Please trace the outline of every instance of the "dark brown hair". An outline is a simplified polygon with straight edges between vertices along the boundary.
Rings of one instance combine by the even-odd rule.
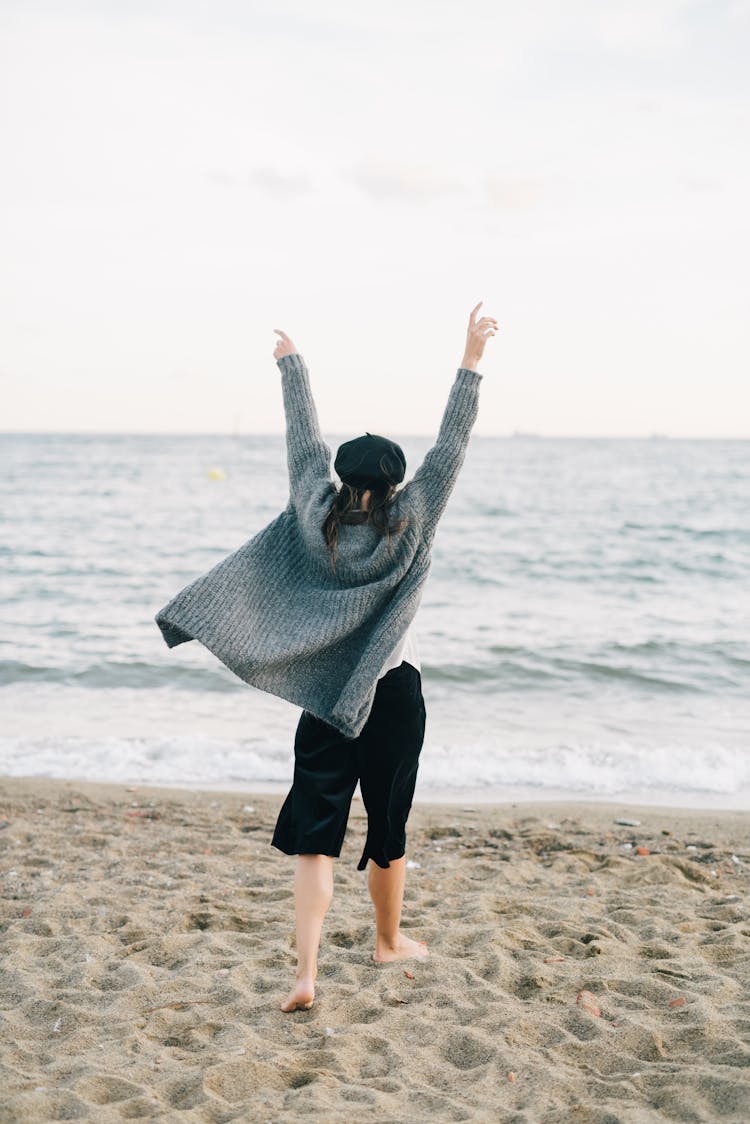
[[[408,519],[395,517],[390,509],[397,494],[397,486],[384,481],[357,488],[343,481],[332,503],[323,522],[322,527],[330,555],[333,572],[336,573],[336,560],[338,553],[339,528],[341,524],[372,524],[381,535],[387,536],[390,545],[390,534],[402,531],[407,524]],[[361,497],[366,490],[370,491],[367,509],[361,509]]]

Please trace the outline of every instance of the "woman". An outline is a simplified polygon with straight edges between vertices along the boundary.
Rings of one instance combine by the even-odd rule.
[[[416,941],[399,931],[405,882],[405,828],[412,802],[426,718],[416,640],[412,620],[379,674],[369,714],[358,737],[350,738],[304,709],[296,730],[294,780],[277,819],[272,844],[286,854],[296,854],[295,893],[297,968],[295,985],[280,1006],[284,1012],[312,1007],[322,925],[333,895],[333,859],[340,854],[352,797],[358,780],[368,818],[367,840],[357,869],[364,869],[371,858],[367,884],[375,909],[376,943],[372,958],[377,964],[429,955],[425,941]],[[369,526],[382,536],[401,533],[409,523],[395,487],[404,477],[405,459],[399,445],[369,433],[340,447],[334,464],[343,486],[331,505],[322,526],[334,569],[341,534],[346,542]],[[461,427],[452,432],[449,418],[429,464],[443,486],[434,494],[441,511],[464,455],[465,445],[460,441]],[[497,320],[486,316],[476,320],[481,301],[470,314],[464,358],[458,372],[474,373],[474,389],[480,377],[476,371],[488,336],[496,334]],[[273,354],[278,361],[297,354],[294,344],[283,331],[275,330],[280,337]],[[415,477],[417,488],[429,469]],[[440,511],[431,513],[436,524]]]
[[[289,500],[286,507],[270,524],[174,596],[154,617],[169,648],[197,638],[244,682],[303,707],[295,739],[294,781],[279,816],[271,845],[298,856],[295,883],[298,964],[296,985],[281,1006],[285,1012],[312,1006],[322,923],[331,899],[333,858],[340,854],[353,792],[359,778],[368,818],[367,838],[358,869],[372,860],[368,881],[375,908],[377,937],[373,959],[379,963],[427,954],[425,945],[399,933],[405,870],[405,833],[426,721],[420,670],[412,624],[428,574],[436,529],[459,473],[477,413],[481,374],[475,369],[498,322],[487,316],[476,319],[482,301],[470,313],[464,358],[449,394],[437,440],[406,487],[397,489],[405,474],[405,458],[398,444],[371,433],[340,446],[334,463],[343,483],[338,491],[330,477],[330,449],[322,437],[305,361],[282,331],[274,352],[280,372],[285,413]]]

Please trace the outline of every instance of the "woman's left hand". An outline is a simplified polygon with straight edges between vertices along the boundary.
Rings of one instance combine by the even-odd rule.
[[[297,349],[288,335],[279,329],[273,329],[281,338],[276,344],[274,351],[274,358],[277,360],[285,356],[297,353]]]

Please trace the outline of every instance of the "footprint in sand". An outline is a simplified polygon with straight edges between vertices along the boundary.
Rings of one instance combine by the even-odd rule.
[[[74,1085],[75,1092],[87,1102],[98,1105],[103,1105],[120,1103],[145,1094],[147,1090],[142,1086],[113,1075],[100,1074],[100,1075],[85,1076]]]
[[[497,1054],[497,1049],[488,1041],[476,1034],[462,1032],[457,1034],[451,1034],[440,1048],[440,1053],[443,1058],[456,1068],[462,1070],[469,1070],[491,1061]]]

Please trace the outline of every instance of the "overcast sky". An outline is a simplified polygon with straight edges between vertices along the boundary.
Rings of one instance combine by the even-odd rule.
[[[529,0],[400,0],[148,1],[0,0],[0,232],[0,430],[283,432],[274,327],[287,331],[308,363],[324,434],[434,433],[463,350],[468,312],[479,299],[501,328],[486,347],[477,434],[504,434],[750,436],[750,149],[750,3],[745,0]]]

